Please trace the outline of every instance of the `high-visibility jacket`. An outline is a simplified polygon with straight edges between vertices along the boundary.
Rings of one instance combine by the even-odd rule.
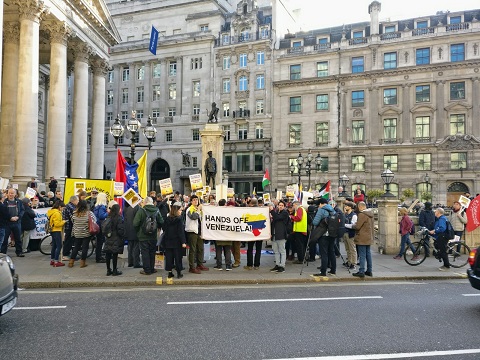
[[[300,206],[299,206],[297,210],[297,212],[300,211],[302,212],[302,218],[300,221],[296,222],[293,223],[293,232],[297,232],[306,233],[307,231],[307,214],[304,208]]]

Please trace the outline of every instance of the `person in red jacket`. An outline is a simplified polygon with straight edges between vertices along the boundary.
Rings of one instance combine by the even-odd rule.
[[[354,197],[354,203],[357,204],[362,201],[363,203],[365,200],[365,196],[361,191],[361,189],[356,189],[356,191]]]

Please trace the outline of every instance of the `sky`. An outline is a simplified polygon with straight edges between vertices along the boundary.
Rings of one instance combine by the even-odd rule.
[[[293,3],[301,6],[306,26],[301,29],[305,31],[330,27],[359,22],[370,21],[370,17],[368,13],[368,6],[373,0],[294,0]],[[453,12],[467,10],[480,9],[480,1],[475,0],[385,0],[380,0],[381,6],[380,21],[386,21],[389,17],[391,21],[419,17],[429,15],[434,15],[438,11],[448,11]]]

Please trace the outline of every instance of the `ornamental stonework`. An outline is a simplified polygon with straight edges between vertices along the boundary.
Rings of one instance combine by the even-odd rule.
[[[74,36],[75,32],[72,29],[67,23],[58,21],[45,22],[47,23],[43,24],[42,25],[49,34],[50,42],[53,43],[61,44],[66,46],[67,44],[68,38]]]
[[[5,24],[4,22],[3,34],[3,38],[5,43],[18,44],[19,42],[20,30],[19,23],[17,22],[6,22]]]
[[[442,150],[465,150],[480,149],[480,140],[475,137],[476,136],[465,134],[467,135],[461,134],[447,136],[438,144],[438,148]]]
[[[43,0],[13,0],[13,3],[18,6],[19,16],[20,20],[28,20],[33,21],[39,23],[42,17],[43,16],[48,14],[49,12],[48,8],[45,5]]]

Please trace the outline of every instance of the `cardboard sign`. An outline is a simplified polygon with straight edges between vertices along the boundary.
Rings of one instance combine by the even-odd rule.
[[[159,180],[159,183],[161,191],[161,195],[164,196],[168,195],[173,194],[173,188],[172,183],[170,178],[166,178],[168,179]]]
[[[9,185],[9,180],[4,178],[0,178],[0,189],[7,189],[8,183]]]
[[[124,183],[122,182],[114,182],[114,196],[122,196],[124,192]]]
[[[235,194],[234,192],[234,188],[227,188],[227,198],[233,198]]]
[[[205,186],[204,189],[204,193],[207,195],[209,195],[211,191],[211,190],[210,186]]]
[[[281,200],[283,197],[283,191],[277,191],[276,195],[276,199],[279,200]]]
[[[293,198],[294,196],[294,186],[290,185],[286,187],[286,197],[289,198]]]
[[[30,199],[36,196],[36,192],[34,188],[28,187],[26,191],[25,196],[26,198]]]
[[[134,207],[142,201],[142,199],[139,194],[137,194],[134,190],[130,188],[122,195],[122,197],[132,208]]]
[[[264,193],[263,196],[264,203],[270,202],[270,194],[268,193]]]
[[[74,185],[74,194],[78,196],[82,191],[86,191],[86,183],[84,182],[75,182]]]
[[[459,198],[459,202],[463,208],[468,208],[470,204],[471,200],[468,198],[462,195]]]
[[[198,190],[203,188],[203,184],[201,174],[193,174],[189,176],[191,186],[191,190],[194,191]]]
[[[18,190],[18,184],[12,184],[12,188]]]

